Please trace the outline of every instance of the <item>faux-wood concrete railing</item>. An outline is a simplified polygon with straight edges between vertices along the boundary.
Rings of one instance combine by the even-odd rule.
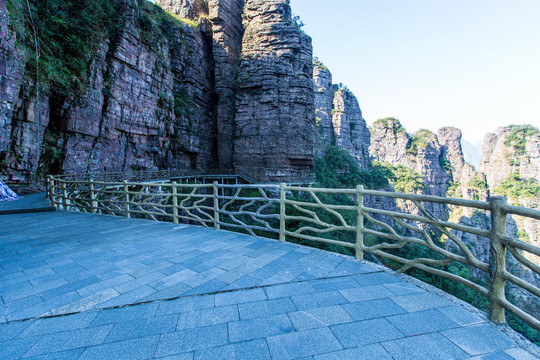
[[[508,235],[506,228],[507,214],[540,220],[540,211],[508,205],[504,197],[493,197],[487,202],[422,195],[369,190],[359,186],[355,189],[323,189],[289,186],[285,184],[274,185],[183,184],[166,181],[148,183],[95,181],[91,179],[79,181],[50,176],[48,181],[50,201],[55,207],[66,210],[131,217],[141,217],[161,221],[183,222],[276,238],[282,241],[297,239],[350,248],[358,260],[371,253],[376,259],[390,261],[399,273],[414,268],[466,285],[489,299],[491,321],[505,323],[505,309],[539,331],[540,321],[537,314],[532,315],[507,300],[505,287],[513,286],[524,290],[538,300],[540,289],[508,271],[507,264],[508,259],[539,275],[540,248]],[[436,218],[432,213],[437,209],[446,211],[455,210],[483,215],[489,226],[485,229]],[[475,236],[479,244],[483,241],[489,245],[488,262],[478,259],[462,239],[464,233]],[[458,262],[477,272],[485,275],[483,283],[446,271],[445,267]],[[393,203],[409,209],[403,212],[382,209],[382,204]],[[430,256],[409,256],[419,253],[418,248],[428,252]]]

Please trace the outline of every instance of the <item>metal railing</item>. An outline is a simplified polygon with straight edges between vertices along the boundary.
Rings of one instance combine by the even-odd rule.
[[[261,236],[273,237],[282,241],[305,241],[346,248],[360,260],[368,254],[402,272],[413,268],[466,285],[489,299],[490,320],[505,323],[505,309],[535,329],[540,330],[539,313],[532,314],[511,303],[507,298],[505,288],[509,285],[517,287],[539,300],[540,289],[511,272],[507,267],[509,256],[522,267],[540,275],[540,248],[508,235],[506,228],[506,215],[516,215],[540,220],[540,211],[508,205],[504,197],[492,197],[489,202],[370,190],[359,186],[354,189],[309,188],[282,184],[278,185],[194,184],[167,182],[95,181],[91,179],[75,180],[68,177],[52,177],[48,178],[50,202],[56,207],[66,210],[130,217],[141,217],[159,221],[186,222],[219,229],[226,229]],[[485,229],[456,222],[441,220],[432,214],[440,206],[448,208],[462,207],[485,214],[488,225]],[[464,233],[489,242],[489,256],[487,261],[478,258],[462,239]],[[487,280],[483,283],[449,271],[448,266],[458,263],[483,274]],[[414,211],[400,212],[397,207],[379,206],[386,202],[408,202]]]

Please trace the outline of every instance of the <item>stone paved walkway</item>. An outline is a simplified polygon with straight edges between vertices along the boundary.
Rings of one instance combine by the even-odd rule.
[[[536,359],[534,346],[524,348],[481,315],[471,313],[450,298],[442,297],[375,267],[330,253],[266,239],[184,225],[63,212],[0,216],[0,359],[264,359],[515,359]]]
[[[21,195],[21,199],[10,201],[0,201],[0,216],[7,213],[20,212],[43,211],[50,211],[55,209],[50,206],[50,201],[46,198],[46,194],[44,192],[38,193]]]

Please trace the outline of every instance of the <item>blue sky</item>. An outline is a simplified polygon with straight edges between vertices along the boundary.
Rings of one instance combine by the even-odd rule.
[[[314,54],[332,71],[334,83],[342,83],[355,93],[368,125],[380,118],[391,116],[400,119],[410,133],[424,127],[434,131],[443,126],[454,126],[462,129],[466,140],[473,142],[481,141],[486,133],[495,131],[498,126],[528,123],[540,127],[540,0],[291,0],[292,14],[299,15],[305,24],[303,30],[313,38]]]

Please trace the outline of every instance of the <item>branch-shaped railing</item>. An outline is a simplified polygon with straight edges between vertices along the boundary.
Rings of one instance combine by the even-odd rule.
[[[489,202],[370,190],[359,186],[355,189],[321,189],[285,185],[233,185],[216,183],[208,184],[184,184],[170,181],[146,182],[77,180],[50,176],[48,181],[50,201],[55,207],[67,210],[130,217],[140,217],[160,221],[184,222],[204,226],[243,232],[248,234],[278,238],[282,241],[311,242],[347,249],[359,259],[368,255],[402,273],[414,268],[464,285],[489,298],[490,320],[505,323],[505,309],[535,329],[540,330],[540,314],[527,312],[507,299],[505,288],[510,285],[527,292],[538,300],[540,289],[507,269],[507,262],[512,261],[535,276],[540,275],[540,248],[508,235],[506,228],[507,215],[517,215],[540,220],[540,211],[508,205],[503,197],[492,197]],[[485,227],[476,227],[457,222],[442,220],[427,209],[435,209],[434,203],[452,208],[463,206],[486,215]],[[463,239],[464,233],[489,242],[489,255],[480,260]],[[447,270],[451,264],[460,264],[485,275],[485,281],[479,281]],[[408,209],[415,208],[414,212],[400,212],[396,206],[389,206],[389,201],[410,202]]]

